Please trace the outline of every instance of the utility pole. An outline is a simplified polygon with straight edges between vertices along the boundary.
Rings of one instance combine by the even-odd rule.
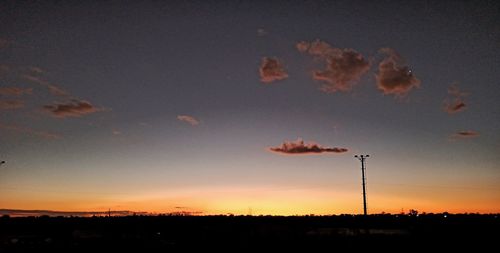
[[[365,217],[367,214],[367,210],[366,195],[366,186],[365,169],[366,171],[365,162],[366,158],[370,157],[368,156],[370,155],[355,155],[354,157],[361,161],[362,180],[363,199],[363,209]]]

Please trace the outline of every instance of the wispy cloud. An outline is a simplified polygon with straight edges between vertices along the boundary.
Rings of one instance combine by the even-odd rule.
[[[28,88],[10,87],[0,87],[0,95],[9,96],[21,96],[27,94],[25,95],[30,95],[33,93],[33,89],[32,88]]]
[[[51,133],[51,132],[35,130],[31,128],[27,127],[19,126],[17,125],[0,123],[0,129],[6,130],[20,134],[24,134],[27,135],[40,137],[46,139],[57,139],[61,137],[59,134]]]
[[[49,216],[53,217],[62,216],[77,216],[81,217],[102,216],[109,216],[107,215],[115,216],[119,216],[142,215],[148,215],[151,213],[145,212],[140,212],[124,210],[110,211],[63,211],[41,210],[30,210],[8,209],[0,209],[0,215],[8,215],[14,217],[39,216]]]
[[[300,137],[297,141],[293,142],[286,141],[281,144],[281,146],[275,147],[269,147],[269,151],[291,155],[308,154],[335,153],[343,153],[349,150],[345,148],[331,147],[323,147],[317,144],[313,143],[305,143]]]
[[[75,117],[79,117],[100,111],[103,109],[97,108],[90,103],[86,101],[74,99],[70,102],[66,103],[56,103],[52,105],[46,105],[42,108],[49,113],[54,117],[58,118]]]
[[[261,63],[259,70],[261,81],[265,83],[269,83],[285,79],[289,76],[288,75],[284,68],[283,64],[278,58],[270,57],[263,57]]]
[[[452,84],[448,89],[448,91],[449,97],[444,100],[443,103],[443,110],[448,113],[450,114],[454,114],[462,111],[466,109],[466,105],[464,99],[465,96],[467,96],[467,93],[460,91],[456,84]]]
[[[178,115],[177,118],[180,121],[185,122],[193,126],[196,126],[200,124],[200,121],[194,117],[193,116],[185,115]]]
[[[258,29],[257,30],[257,35],[261,37],[264,36],[265,36],[269,33],[265,30],[266,29],[260,28]]]
[[[20,100],[0,100],[0,110],[11,110],[16,109],[23,108],[25,104],[24,101]]]
[[[22,77],[27,80],[40,85],[46,87],[50,93],[56,96],[69,96],[68,92],[65,91],[59,87],[40,77],[34,75],[26,74],[22,76]]]
[[[397,97],[403,97],[409,93],[412,89],[420,86],[420,80],[416,78],[411,70],[408,66],[403,64],[403,61],[399,54],[394,50],[390,48],[383,48],[379,51],[387,56],[379,63],[378,69],[378,73],[376,74],[377,86],[384,94],[390,95],[394,95]]]
[[[479,137],[479,133],[475,131],[471,130],[466,130],[464,131],[460,131],[453,134],[451,136],[452,139],[461,139],[472,138]]]
[[[319,40],[311,42],[301,42],[297,43],[296,47],[300,52],[305,53],[325,61],[325,70],[313,70],[313,79],[324,82],[320,89],[326,93],[345,92],[352,90],[353,85],[359,82],[360,78],[370,69],[371,63],[363,57],[363,55],[353,49],[347,48],[342,49],[333,47],[327,43]]]

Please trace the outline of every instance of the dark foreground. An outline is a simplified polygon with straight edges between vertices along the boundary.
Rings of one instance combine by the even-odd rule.
[[[210,250],[239,252],[244,251],[259,252],[273,250],[278,252],[291,251],[316,252],[338,252],[343,249],[356,250],[360,249],[394,251],[434,251],[440,249],[448,251],[453,249],[468,250],[479,252],[497,248],[500,237],[500,221],[496,215],[441,215],[406,216],[382,215],[365,217],[345,215],[337,216],[284,217],[224,216],[142,216],[78,218],[48,217],[0,218],[0,252],[72,252],[122,251],[131,252],[184,252],[196,250]]]

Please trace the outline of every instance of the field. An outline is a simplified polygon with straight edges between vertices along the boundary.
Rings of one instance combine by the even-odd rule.
[[[367,217],[350,215],[328,216],[294,216],[290,217],[270,216],[136,216],[114,217],[18,217],[14,218],[5,216],[0,219],[0,252],[31,252],[43,250],[49,252],[91,252],[96,251],[181,252],[197,250],[248,251],[295,251],[314,252],[318,251],[335,252],[339,250],[382,249],[386,251],[431,251],[438,250],[467,249],[477,252],[496,247],[500,232],[500,222],[497,215],[465,215],[434,214],[417,216],[399,215],[372,215]]]

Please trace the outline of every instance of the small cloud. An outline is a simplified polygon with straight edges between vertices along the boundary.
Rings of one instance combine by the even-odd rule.
[[[443,109],[446,112],[450,114],[454,114],[462,111],[466,109],[466,105],[463,98],[468,94],[460,91],[456,84],[452,84],[448,89],[448,93],[450,97],[445,99],[443,103],[444,104]]]
[[[58,118],[75,117],[80,117],[89,114],[97,112],[103,110],[98,108],[97,108],[90,103],[86,101],[73,99],[71,102],[62,104],[61,103],[57,103],[53,105],[47,105],[43,106],[43,109],[48,112],[54,117]]]
[[[306,143],[300,138],[294,142],[290,142],[286,141],[278,147],[269,147],[269,151],[280,153],[293,155],[304,154],[311,154],[332,153],[343,153],[348,151],[348,149],[344,148],[332,147],[334,148],[328,147],[323,147],[317,144],[313,143]]]
[[[261,63],[259,70],[261,81],[265,83],[269,83],[280,80],[286,79],[288,76],[281,61],[276,58],[270,57],[263,57]]]
[[[479,133],[475,131],[469,130],[465,130],[467,131],[460,131],[453,134],[451,136],[452,139],[459,139],[472,138],[479,137]]]
[[[49,132],[36,130],[32,129],[28,127],[24,127],[15,125],[9,124],[0,123],[0,129],[11,131],[19,134],[23,134],[40,137],[46,139],[57,139],[61,138],[61,136],[57,134]]]
[[[261,28],[257,29],[257,35],[261,37],[267,35],[268,33],[265,29]]]
[[[406,95],[414,88],[418,88],[420,85],[420,80],[415,77],[412,72],[410,68],[402,63],[402,59],[396,51],[390,48],[383,48],[379,51],[384,53],[388,56],[379,63],[379,67],[378,74],[376,74],[377,85],[379,90],[381,90],[384,94],[388,95],[394,95],[397,97],[402,97]]]
[[[29,81],[36,83],[45,87],[49,90],[50,93],[56,96],[69,96],[69,94],[65,91],[57,86],[39,77],[32,75],[23,75],[22,77]]]
[[[10,87],[0,87],[0,95],[9,96],[21,96],[25,94],[27,95],[31,95],[33,91],[33,89],[32,88],[28,88]]]
[[[11,41],[3,38],[0,38],[0,49],[3,49],[9,47],[12,43]]]
[[[11,69],[9,65],[4,64],[0,64],[0,75],[3,75],[8,73]]]
[[[343,92],[350,91],[352,88],[370,68],[371,64],[363,55],[353,49],[346,48],[344,49],[333,47],[327,43],[319,40],[311,42],[305,42],[303,41],[296,44],[296,47],[300,52],[305,53],[325,61],[325,70],[317,70],[313,72],[313,79],[324,82],[324,83],[320,89],[326,93]]]
[[[341,49],[333,47],[329,44],[325,42],[318,39],[316,41],[310,42],[302,41],[296,44],[296,47],[300,53],[307,53],[313,56],[324,57],[326,57],[330,55],[338,54],[341,50]]]
[[[0,100],[0,110],[11,110],[16,109],[23,108],[25,104],[24,105],[24,101],[20,100]]]
[[[45,72],[44,70],[39,67],[33,66],[32,66],[28,68],[32,73],[37,74],[41,74]]]
[[[181,121],[185,122],[193,126],[196,126],[200,124],[200,121],[193,117],[188,115],[178,115],[177,118],[180,122]]]
[[[121,135],[121,131],[120,131],[117,129],[112,129],[112,134],[115,135]]]

